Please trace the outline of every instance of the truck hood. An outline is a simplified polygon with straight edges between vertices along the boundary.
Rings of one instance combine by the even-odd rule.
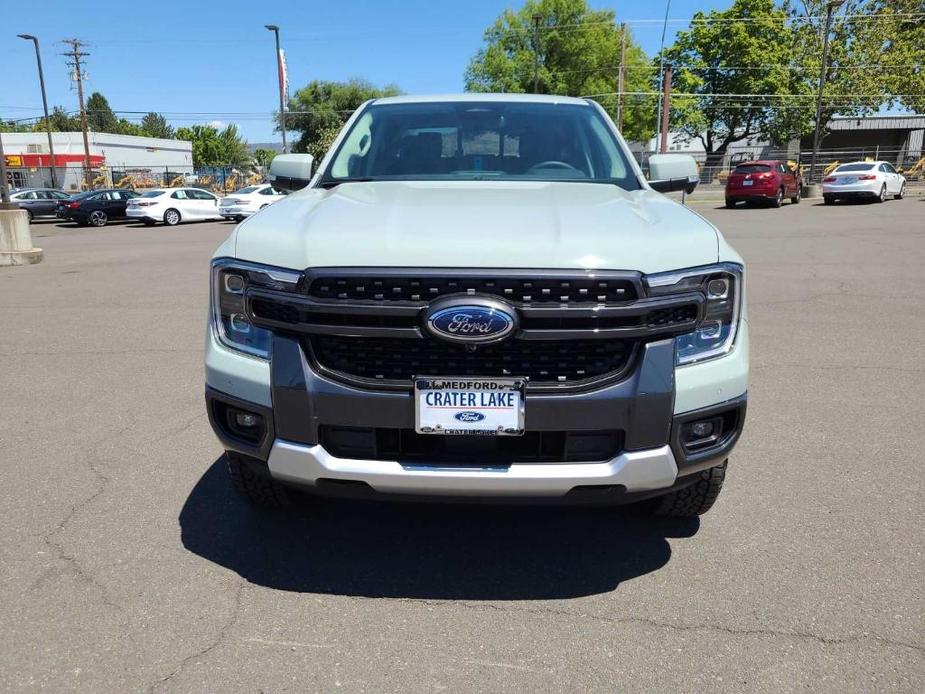
[[[295,269],[332,266],[579,269],[624,269],[650,273],[717,262],[719,237],[714,227],[693,211],[649,189],[629,192],[610,184],[543,182],[454,181],[450,182],[391,182],[345,183],[330,190],[306,189],[267,208],[238,226],[234,248],[238,259]]]

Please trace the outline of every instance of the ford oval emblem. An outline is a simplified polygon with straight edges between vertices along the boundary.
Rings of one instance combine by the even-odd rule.
[[[513,308],[493,299],[477,299],[473,297],[460,297],[434,303],[427,311],[425,315],[427,329],[435,336],[448,341],[467,343],[483,343],[499,341],[511,335],[517,326],[517,315]]]
[[[481,413],[473,411],[463,411],[455,414],[454,418],[461,422],[479,422],[485,419],[485,415]]]

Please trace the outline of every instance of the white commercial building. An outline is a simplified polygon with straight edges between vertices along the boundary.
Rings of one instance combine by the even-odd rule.
[[[92,178],[95,187],[119,184],[128,175],[136,185],[163,185],[178,175],[187,175],[193,172],[191,143],[187,141],[105,133],[90,132],[88,136]],[[51,163],[46,132],[28,133],[2,133],[3,147],[9,173],[10,184],[14,187],[51,187]],[[86,181],[84,144],[81,132],[53,132],[52,136],[57,182],[57,187],[69,191],[79,190]]]

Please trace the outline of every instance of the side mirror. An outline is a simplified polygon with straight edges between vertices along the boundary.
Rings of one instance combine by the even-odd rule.
[[[677,191],[683,191],[688,194],[693,192],[700,180],[696,162],[692,156],[684,154],[657,154],[651,156],[649,160],[649,184],[655,190],[662,193]]]
[[[274,189],[284,191],[298,190],[305,187],[312,178],[313,156],[309,154],[282,154],[274,157],[270,164],[268,179]]]

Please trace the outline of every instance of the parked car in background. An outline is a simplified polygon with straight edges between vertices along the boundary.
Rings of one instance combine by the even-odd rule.
[[[26,211],[30,222],[35,218],[56,217],[57,201],[66,200],[71,196],[67,193],[60,190],[44,188],[35,188],[33,189],[24,189],[11,193],[10,198],[11,202],[16,203],[22,209]]]
[[[743,201],[748,203],[761,202],[771,203],[774,207],[781,207],[785,198],[789,198],[793,204],[799,204],[801,197],[802,180],[800,175],[789,168],[786,162],[778,160],[756,160],[739,164],[728,177],[725,189],[725,199],[726,207],[733,207],[738,203]]]
[[[904,176],[896,171],[892,164],[881,161],[844,163],[823,179],[823,196],[825,204],[832,204],[843,199],[865,199],[883,203],[890,194],[896,199],[900,199],[904,196],[906,180]]]
[[[63,200],[57,201],[55,212],[58,217],[71,220],[82,226],[89,225],[100,227],[105,226],[110,220],[126,218],[126,202],[138,195],[136,191],[119,189],[103,189],[80,193]]]
[[[219,219],[221,216],[218,210],[218,197],[207,191],[197,188],[186,187],[182,188],[162,189],[148,191],[131,201],[127,209],[127,217],[134,219],[138,219],[149,225],[159,222],[172,226],[183,222]]]
[[[270,184],[260,184],[245,187],[220,200],[219,205],[219,212],[222,217],[239,221],[251,215],[284,197],[285,193],[274,189]]]

